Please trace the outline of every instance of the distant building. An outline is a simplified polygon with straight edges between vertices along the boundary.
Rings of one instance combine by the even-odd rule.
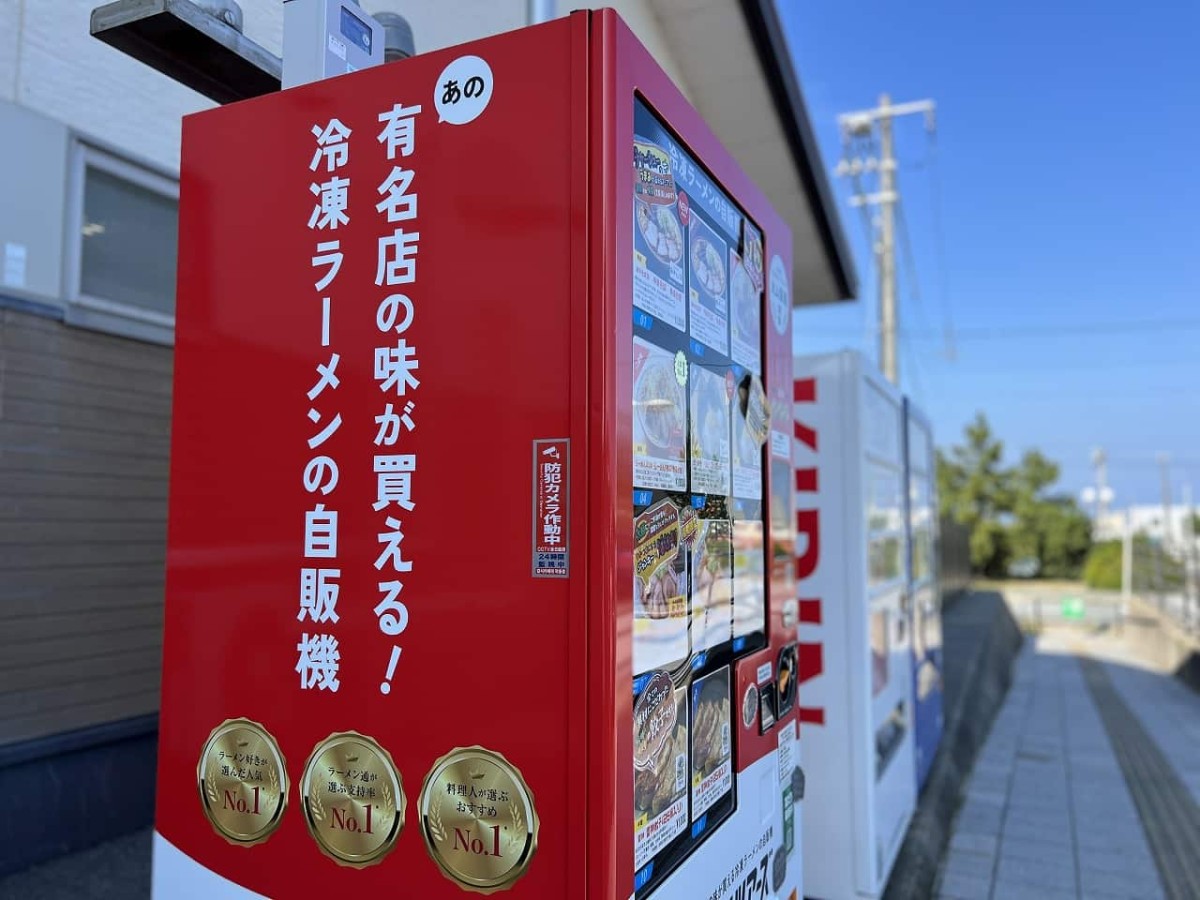
[[[170,421],[181,116],[211,106],[207,100],[89,37],[90,11],[104,0],[0,0],[0,382],[0,793],[9,805],[0,823],[22,821],[22,834],[6,839],[0,874],[150,822],[158,700]],[[674,0],[609,0],[622,15],[788,221],[796,238],[794,294],[798,302],[828,302],[853,296],[853,271],[772,0],[710,0],[701,7]],[[365,9],[400,11],[412,24],[419,53],[525,25],[526,0],[366,0]],[[242,0],[246,37],[279,55],[283,16],[281,0]],[[57,791],[29,790],[53,771]],[[560,0],[561,13],[586,4]]]
[[[1180,504],[1173,504],[1170,508],[1170,517],[1167,521],[1162,504],[1128,506],[1129,521],[1135,534],[1141,533],[1155,541],[1165,541],[1168,548],[1183,548],[1190,533],[1188,520],[1195,511]],[[1096,540],[1119,540],[1124,536],[1126,525],[1126,509],[1104,514],[1097,522],[1093,535]]]

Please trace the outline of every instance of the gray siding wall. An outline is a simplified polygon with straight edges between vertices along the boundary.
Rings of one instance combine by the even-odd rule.
[[[0,309],[0,745],[157,711],[159,690],[172,359],[171,349],[70,327],[57,321],[9,309]]]

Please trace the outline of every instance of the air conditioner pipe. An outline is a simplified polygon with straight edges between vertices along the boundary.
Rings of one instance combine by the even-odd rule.
[[[557,13],[557,5],[556,0],[527,0],[527,24],[532,25],[548,21],[556,17]]]

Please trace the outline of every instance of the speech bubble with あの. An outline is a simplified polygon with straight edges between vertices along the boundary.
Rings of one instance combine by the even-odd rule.
[[[476,119],[486,108],[490,102],[493,91],[493,75],[489,64],[479,56],[469,55],[456,58],[441,72],[434,89],[434,99],[439,121],[457,125],[464,125]]]

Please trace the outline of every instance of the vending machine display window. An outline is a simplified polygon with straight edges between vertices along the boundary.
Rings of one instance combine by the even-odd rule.
[[[691,694],[687,715],[675,714],[676,728],[688,729],[688,830],[678,822],[656,828],[654,815],[674,814],[675,805],[645,806],[645,797],[675,797],[668,789],[675,772],[635,759],[638,800],[635,811],[635,867],[653,875],[638,875],[638,897],[645,896],[736,807],[732,760],[734,731],[730,660],[765,646],[766,548],[764,540],[764,458],[768,427],[761,361],[763,291],[749,272],[761,268],[762,234],[640,97],[634,100],[633,343],[633,461],[635,561],[633,650],[635,706],[651,704],[646,693],[667,682]],[[747,252],[759,261],[747,266]]]
[[[667,677],[646,687],[635,710],[635,848],[634,852],[635,868],[641,868],[688,828],[689,763],[690,739],[688,690],[675,688]]]

